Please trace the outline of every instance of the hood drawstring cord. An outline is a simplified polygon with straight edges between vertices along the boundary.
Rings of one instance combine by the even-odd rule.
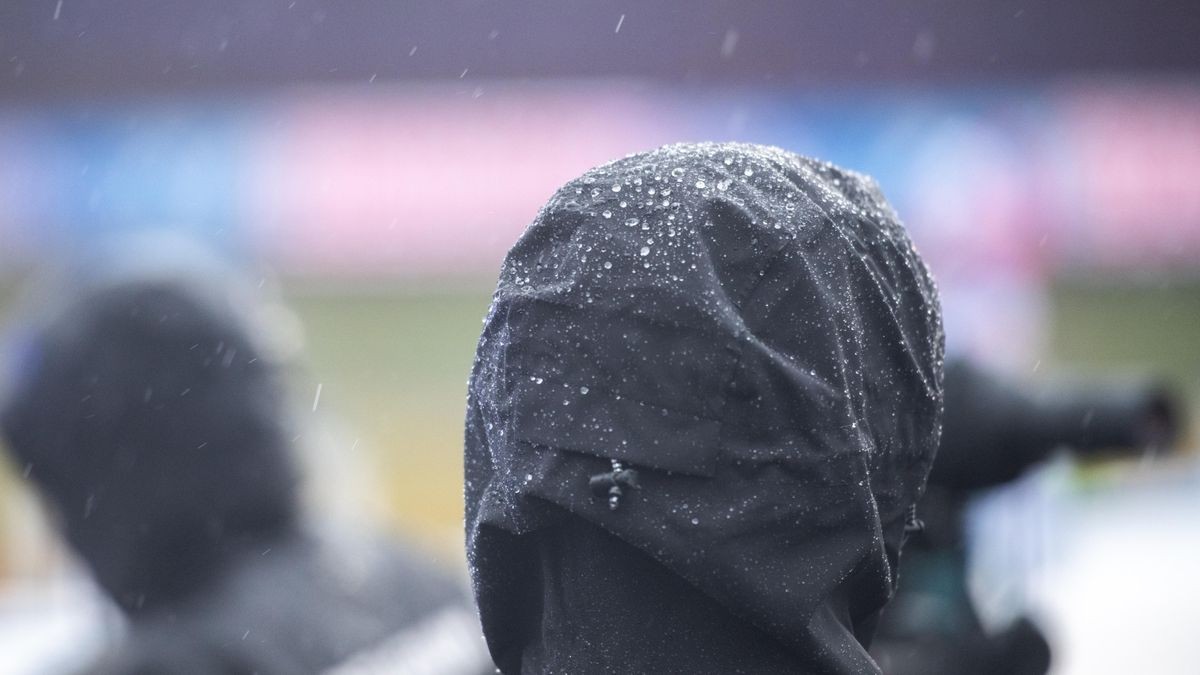
[[[908,511],[905,524],[904,533],[906,537],[923,532],[925,529],[925,523],[916,516],[916,504],[913,504]]]
[[[638,488],[637,472],[632,469],[625,469],[623,465],[619,460],[611,459],[612,471],[591,476],[589,480],[589,488],[596,497],[607,497],[610,510],[616,510],[620,504],[620,500],[624,493],[623,488]]]

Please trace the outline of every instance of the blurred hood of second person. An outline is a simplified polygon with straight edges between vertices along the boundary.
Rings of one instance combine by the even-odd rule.
[[[128,637],[88,671],[100,673],[316,673],[350,663],[371,650],[391,650],[393,660],[401,662],[405,634],[456,633],[445,654],[409,650],[409,656],[439,672],[487,672],[475,615],[457,583],[399,544],[375,535],[361,537],[354,546],[336,545],[312,528],[301,512],[296,463],[280,367],[252,318],[253,294],[234,283],[232,272],[199,254],[182,256],[180,269],[133,269],[80,282],[62,299],[34,314],[20,338],[1,423],[10,453],[59,517],[64,536],[100,585],[129,619]]]

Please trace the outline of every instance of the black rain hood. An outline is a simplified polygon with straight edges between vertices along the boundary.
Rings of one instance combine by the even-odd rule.
[[[143,265],[134,251],[101,261],[102,274],[59,281],[56,295],[40,298],[19,336],[10,336],[10,379],[0,414],[0,426],[17,470],[25,473],[55,508],[68,541],[88,565],[100,585],[128,612],[148,610],[190,594],[217,573],[229,550],[292,530],[298,513],[297,477],[284,420],[284,390],[272,352],[254,329],[247,292],[244,299],[230,271],[197,251],[169,251],[145,242],[160,265]]]
[[[571,522],[583,523],[648,557],[743,626],[789,655],[789,669],[804,672],[876,672],[860,643],[869,641],[869,623],[894,590],[900,546],[938,445],[942,399],[943,334],[935,285],[892,209],[869,178],[775,148],[737,144],[672,145],[596,168],[558,190],[508,254],[480,340],[469,386],[465,475],[467,546],[482,621],[493,655],[505,673],[532,668],[533,641],[553,641],[589,608],[571,607],[561,625],[547,625],[561,587],[538,574],[537,533]],[[673,649],[652,638],[672,616],[641,616],[647,610],[634,603],[605,623],[635,653]],[[545,660],[536,667],[555,672],[644,667],[652,661],[599,655],[567,663]],[[683,672],[719,662],[688,657],[682,644],[668,659]],[[582,637],[581,645],[610,639],[600,634]],[[720,641],[706,640],[703,648],[720,650]]]

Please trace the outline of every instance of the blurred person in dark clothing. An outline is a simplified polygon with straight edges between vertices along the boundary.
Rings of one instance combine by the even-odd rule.
[[[994,634],[985,630],[968,592],[964,515],[971,498],[985,490],[1010,482],[1064,446],[1080,457],[1119,453],[1128,454],[1169,447],[1177,434],[1179,405],[1164,387],[1151,381],[1056,383],[1036,389],[1017,385],[964,360],[953,360],[946,367],[944,424],[940,448],[918,511],[924,526],[906,548],[906,575],[894,601],[883,615],[873,652],[890,675],[1043,675],[1051,665],[1051,646],[1033,620],[1021,618]]]
[[[336,542],[315,530],[302,512],[298,495],[300,476],[292,446],[297,435],[289,421],[281,370],[255,320],[253,295],[231,280],[237,275],[210,260],[187,255],[151,270],[129,252],[105,265],[101,278],[79,280],[60,298],[38,308],[21,338],[0,419],[4,437],[16,466],[30,478],[57,516],[64,536],[98,583],[128,619],[127,637],[88,671],[100,673],[317,673],[340,667],[349,674],[381,653],[410,672],[483,673],[486,662],[474,612],[456,582],[395,542],[371,535]],[[171,257],[156,248],[150,258]]]
[[[774,148],[736,144],[673,145],[606,164],[565,185],[552,197],[506,258],[478,347],[469,389],[465,463],[468,556],[488,646],[503,673],[879,673],[867,650],[879,612],[894,592],[900,549],[939,440],[943,341],[936,287],[896,216],[870,178]]]

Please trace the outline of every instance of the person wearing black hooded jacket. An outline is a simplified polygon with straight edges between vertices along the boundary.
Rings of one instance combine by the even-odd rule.
[[[119,675],[172,673],[269,674],[383,672],[369,667],[383,656],[406,672],[453,673],[488,672],[475,615],[457,583],[394,541],[373,535],[332,540],[300,514],[292,429],[288,423],[280,372],[225,268],[196,264],[201,273],[110,273],[106,279],[80,284],[54,306],[39,312],[26,328],[0,418],[9,453],[57,514],[64,536],[100,586],[128,619],[127,637],[86,672]]]
[[[465,458],[466,536],[475,593],[490,652],[503,673],[879,673],[866,649],[880,610],[894,591],[901,547],[938,444],[942,398],[943,335],[935,285],[891,208],[869,178],[774,148],[737,144],[672,145],[598,167],[559,189],[508,254],[480,340],[469,386]]]

